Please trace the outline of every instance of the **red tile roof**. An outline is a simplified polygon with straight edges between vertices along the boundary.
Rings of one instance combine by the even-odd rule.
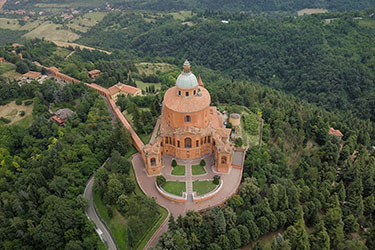
[[[338,130],[333,129],[335,128],[330,128],[329,134],[332,135],[339,137],[343,137],[344,135]]]
[[[91,75],[95,75],[100,73],[101,71],[97,69],[96,69],[89,71],[88,74]]]
[[[133,95],[139,91],[141,91],[141,89],[128,85],[122,84],[118,84],[109,88],[108,90],[111,96],[117,93],[122,92],[132,95]]]
[[[24,76],[22,77],[26,77],[30,78],[35,79],[41,76],[41,73],[39,72],[30,71],[28,72],[22,75]]]

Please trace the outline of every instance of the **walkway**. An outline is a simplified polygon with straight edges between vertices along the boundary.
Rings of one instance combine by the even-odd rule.
[[[98,232],[99,236],[102,240],[108,247],[109,250],[117,250],[116,244],[115,243],[109,231],[99,217],[96,211],[95,206],[93,199],[93,193],[92,188],[93,190],[94,177],[92,176],[87,183],[87,184],[84,191],[84,197],[89,201],[89,205],[87,210],[85,212],[88,218],[92,220],[95,224],[97,229],[95,230]]]

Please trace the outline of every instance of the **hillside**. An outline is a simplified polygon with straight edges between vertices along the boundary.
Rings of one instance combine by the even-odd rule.
[[[110,0],[105,2],[112,8],[119,9],[138,9],[147,10],[170,11],[193,9],[208,10],[243,11],[257,12],[266,11],[295,11],[306,8],[323,8],[334,11],[340,11],[361,9],[373,7],[375,2],[371,0],[346,1],[342,0],[323,0],[319,1],[307,0],[288,0],[284,1],[266,0],[267,1],[251,0],[218,1],[212,0],[194,0],[190,1],[186,0],[126,0]],[[24,6],[38,8],[42,7],[55,8],[59,8],[69,6],[75,8],[104,8],[104,3],[96,0],[86,0],[82,1],[72,0],[65,0],[61,1],[51,0],[21,0],[16,2],[10,1],[6,3],[5,8],[12,9],[19,8],[19,6]]]
[[[362,13],[362,19],[355,19],[355,13],[332,16],[323,15],[298,18],[265,18],[231,14],[225,18],[233,20],[226,24],[221,22],[225,15],[211,14],[205,16],[195,15],[182,19],[176,19],[171,16],[154,16],[151,22],[146,19],[144,15],[136,13],[120,14],[110,14],[78,40],[82,44],[110,49],[126,50],[141,58],[161,58],[176,64],[184,58],[188,58],[196,64],[215,70],[220,74],[239,80],[251,79],[287,92],[311,102],[319,104],[330,110],[349,111],[364,119],[375,119],[375,49],[375,19],[369,17],[370,10]],[[189,21],[194,25],[185,25]]]

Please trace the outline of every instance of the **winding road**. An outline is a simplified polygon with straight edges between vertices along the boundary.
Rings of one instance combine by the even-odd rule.
[[[109,231],[99,217],[95,208],[93,197],[93,189],[94,177],[92,176],[87,183],[87,184],[84,191],[84,197],[89,201],[89,205],[87,210],[85,212],[88,218],[92,220],[95,223],[97,232],[102,241],[107,245],[109,250],[117,250],[117,247]]]

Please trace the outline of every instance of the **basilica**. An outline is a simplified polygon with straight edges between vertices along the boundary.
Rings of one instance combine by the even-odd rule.
[[[167,90],[164,96],[160,125],[158,132],[158,137],[151,143],[144,146],[142,156],[145,163],[146,170],[149,175],[156,175],[161,173],[162,165],[162,155],[168,155],[174,158],[183,159],[198,159],[204,156],[213,154],[215,162],[214,171],[221,173],[228,173],[230,169],[232,160],[232,154],[234,147],[230,140],[231,129],[225,128],[221,114],[214,106],[210,106],[211,98],[200,77],[197,78],[191,71],[189,62],[185,61],[183,68],[183,72],[179,75],[176,81],[176,85]]]

